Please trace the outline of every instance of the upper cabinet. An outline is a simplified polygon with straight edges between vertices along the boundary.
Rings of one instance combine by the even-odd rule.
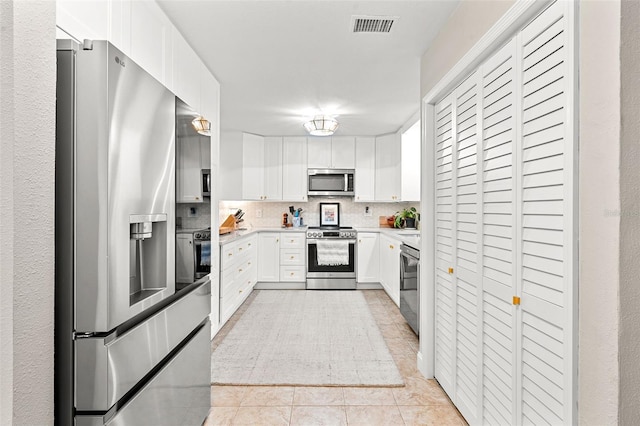
[[[354,201],[358,202],[371,201],[375,201],[375,177],[376,173],[375,166],[376,152],[375,137],[357,137],[355,147],[356,158],[355,171],[355,192]]]
[[[242,144],[243,148],[242,171],[242,198],[245,200],[263,200],[264,194],[264,137],[258,135],[243,133]]]
[[[282,162],[282,197],[283,201],[307,201],[307,137],[283,137]]]
[[[331,169],[355,169],[355,137],[342,136],[338,137],[308,137],[308,168]]]
[[[399,132],[376,137],[376,150],[375,167],[376,171],[375,178],[375,201],[393,202],[401,201],[401,140]]]
[[[175,31],[173,34],[173,43],[175,55],[174,72],[175,91],[176,95],[195,110],[202,114],[201,109],[201,96],[200,91],[201,69],[202,64],[199,58],[179,32]]]
[[[243,190],[242,197],[245,200],[252,200],[273,201],[282,200],[282,167],[281,163],[282,149],[282,137],[262,137],[262,136],[245,133],[243,135],[243,157],[242,186]]]

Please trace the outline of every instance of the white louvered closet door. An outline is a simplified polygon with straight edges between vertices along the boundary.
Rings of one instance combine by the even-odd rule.
[[[481,195],[479,190],[478,155],[479,123],[479,89],[478,72],[472,75],[454,91],[454,208],[455,212],[454,231],[455,240],[453,286],[455,298],[455,380],[454,401],[457,407],[470,423],[476,423],[479,417],[480,373],[480,362],[479,349],[481,345],[479,321],[480,315],[479,292],[481,288],[480,271],[481,260],[478,240],[481,230],[479,226]]]
[[[483,196],[482,213],[482,336],[482,390],[483,423],[493,425],[516,424],[515,412],[516,366],[516,308],[512,302],[517,290],[516,285],[516,178],[516,78],[515,41],[511,41],[482,66],[482,192]]]
[[[504,425],[521,424],[572,424],[576,422],[575,295],[576,264],[574,171],[577,154],[574,139],[573,3],[557,1],[545,10],[435,107],[436,149],[435,375],[444,389],[470,424]]]
[[[573,60],[571,7],[567,3],[558,1],[548,8],[519,34],[521,95],[521,142],[519,154],[521,165],[518,185],[521,195],[519,210],[519,254],[521,261],[518,280],[521,298],[520,315],[518,390],[518,424],[570,424],[576,421],[573,390],[574,366],[574,258],[575,254],[574,227],[574,162],[576,157],[573,136]]]
[[[435,143],[435,175],[436,191],[435,199],[436,226],[435,271],[435,375],[442,387],[449,395],[453,395],[455,367],[454,325],[455,315],[454,287],[453,278],[449,268],[453,266],[454,248],[453,225],[454,208],[453,199],[454,178],[453,169],[453,96],[449,96],[435,106]]]

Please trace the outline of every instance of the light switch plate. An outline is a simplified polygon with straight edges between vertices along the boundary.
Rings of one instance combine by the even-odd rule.
[[[262,218],[262,209],[257,209],[256,212],[256,218]]]
[[[370,217],[372,216],[372,212],[369,206],[367,206],[365,207],[364,216],[366,217]]]

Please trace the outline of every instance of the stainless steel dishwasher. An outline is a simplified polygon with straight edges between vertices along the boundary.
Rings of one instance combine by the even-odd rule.
[[[419,313],[420,277],[420,266],[419,264],[420,254],[419,250],[406,244],[402,244],[400,256],[400,310],[407,322],[416,334],[419,335]]]

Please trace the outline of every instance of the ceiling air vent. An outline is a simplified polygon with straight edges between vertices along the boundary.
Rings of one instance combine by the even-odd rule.
[[[352,24],[351,26],[353,33],[389,33],[394,23],[398,17],[394,16],[360,16],[354,15],[351,20]]]

